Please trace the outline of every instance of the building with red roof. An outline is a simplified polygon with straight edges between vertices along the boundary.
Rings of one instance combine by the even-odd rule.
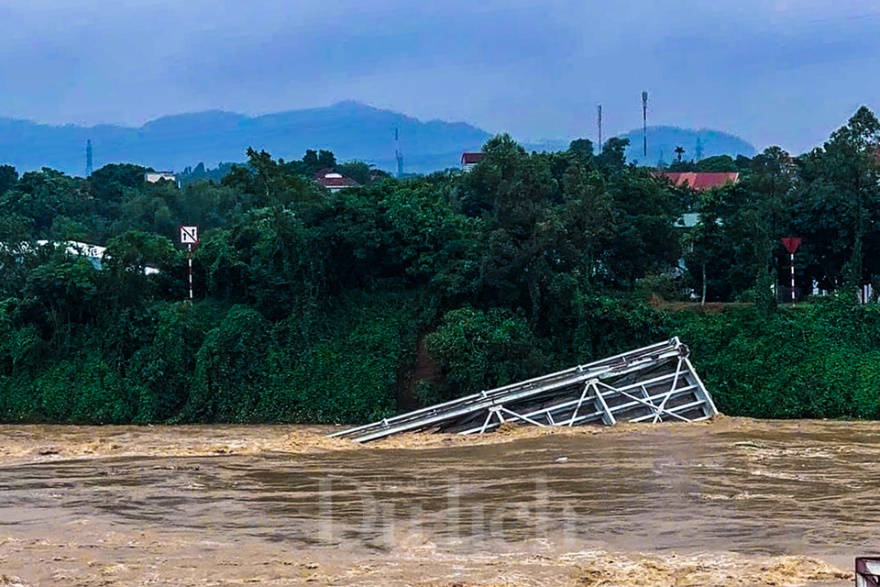
[[[695,190],[699,191],[721,187],[737,183],[739,179],[739,173],[735,172],[665,172],[661,174],[677,187],[683,187],[686,185]]]
[[[317,183],[332,192],[336,192],[341,190],[360,187],[360,184],[353,179],[342,174],[333,168],[325,168],[317,171],[313,178]]]
[[[462,167],[466,170],[470,169],[483,160],[484,154],[480,152],[466,152],[462,154],[461,163]]]

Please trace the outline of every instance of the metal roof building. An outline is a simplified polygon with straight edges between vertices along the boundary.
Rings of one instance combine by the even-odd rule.
[[[699,191],[717,188],[737,183],[739,179],[739,173],[735,172],[666,172],[661,174],[677,187],[683,187],[686,185],[695,190]]]

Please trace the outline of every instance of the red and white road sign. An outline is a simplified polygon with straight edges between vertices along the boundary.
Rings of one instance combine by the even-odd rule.
[[[802,242],[802,239],[797,237],[786,237],[781,239],[784,246],[788,252],[792,255],[796,253]]]

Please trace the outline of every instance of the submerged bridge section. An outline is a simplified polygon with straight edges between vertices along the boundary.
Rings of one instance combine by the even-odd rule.
[[[338,432],[330,436],[366,442],[405,432],[440,432],[466,434],[485,433],[496,429],[506,422],[524,423],[541,427],[593,424],[613,425],[619,422],[652,422],[679,421],[692,422],[710,419],[718,413],[713,401],[689,360],[689,350],[677,337],[667,341],[570,369],[432,406],[367,425]]]

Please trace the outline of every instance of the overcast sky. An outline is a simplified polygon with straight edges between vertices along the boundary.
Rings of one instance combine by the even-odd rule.
[[[640,127],[641,90],[650,91],[650,123],[715,128],[737,134],[763,148],[774,143],[798,152],[820,143],[862,104],[880,109],[880,2],[869,0],[427,0],[1,0],[0,11],[0,116],[25,118],[48,123],[119,123],[134,125],[167,114],[216,108],[250,114],[319,106],[350,98],[424,119],[466,120],[491,132],[508,131],[520,139],[563,138],[594,135],[596,104],[603,103],[607,135]]]

